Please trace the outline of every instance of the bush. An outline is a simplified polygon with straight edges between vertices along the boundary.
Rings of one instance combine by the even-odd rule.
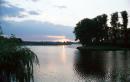
[[[0,82],[31,82],[31,81],[33,82],[33,63],[38,64],[39,62],[37,57],[35,53],[34,53],[29,49],[25,47],[21,46],[21,42],[22,42],[21,40],[14,37],[13,38],[11,37],[12,38],[7,38],[0,36]]]

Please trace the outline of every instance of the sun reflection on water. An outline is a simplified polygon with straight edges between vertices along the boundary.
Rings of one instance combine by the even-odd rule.
[[[67,57],[66,56],[66,52],[64,44],[62,47],[61,54],[61,60],[65,65]]]

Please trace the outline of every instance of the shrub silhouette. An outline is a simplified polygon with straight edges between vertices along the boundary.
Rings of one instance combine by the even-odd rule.
[[[112,14],[111,13],[110,26],[108,26],[108,21],[107,17],[109,17],[105,14],[99,15],[96,17],[91,19],[87,18],[85,18],[77,23],[75,29],[74,28],[74,33],[77,41],[78,39],[82,45],[85,46],[102,46],[100,45],[106,46],[123,47],[127,48],[130,47],[129,38],[130,28],[127,28],[128,24],[128,16],[127,11],[123,11],[120,13],[116,12]],[[119,20],[119,18],[123,19],[122,20],[122,24]],[[118,16],[119,13],[122,16],[120,17]]]
[[[38,64],[39,62],[37,57],[35,53],[34,53],[29,49],[23,46],[21,46],[22,39],[18,39],[14,37],[7,38],[2,36],[2,33],[0,36],[0,82],[31,82],[35,81],[33,79],[33,63]]]

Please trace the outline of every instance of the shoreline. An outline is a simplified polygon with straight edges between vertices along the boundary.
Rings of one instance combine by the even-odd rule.
[[[118,51],[125,50],[129,51],[130,49],[130,48],[126,48],[116,47],[106,47],[102,46],[98,47],[97,46],[85,47],[81,46],[76,48],[79,50],[83,50],[96,51]]]

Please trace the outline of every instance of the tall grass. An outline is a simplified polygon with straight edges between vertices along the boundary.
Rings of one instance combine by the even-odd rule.
[[[39,64],[38,58],[37,57],[35,53],[34,53],[29,49],[20,45],[20,41],[15,38],[5,38],[0,36],[0,82],[34,82],[33,75],[33,65],[35,64]]]

